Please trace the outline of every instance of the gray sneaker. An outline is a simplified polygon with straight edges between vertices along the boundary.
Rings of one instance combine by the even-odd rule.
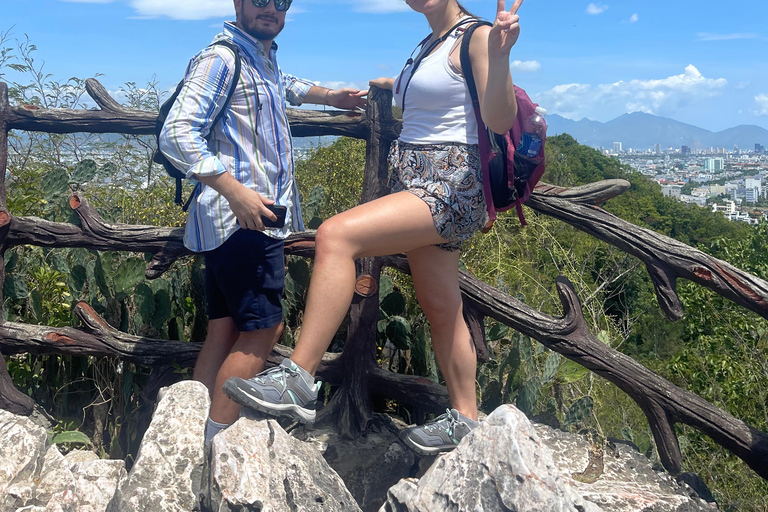
[[[456,409],[451,409],[424,425],[406,428],[400,432],[400,439],[413,450],[423,455],[433,455],[440,452],[454,449],[467,434],[477,427],[479,423],[462,415]]]
[[[223,386],[224,393],[235,402],[246,407],[257,410],[271,416],[280,417],[288,416],[301,423],[313,422],[315,418],[315,411],[317,395],[321,382],[314,383],[314,379],[310,374],[286,357],[280,365],[263,372],[248,380],[235,377],[229,378]]]

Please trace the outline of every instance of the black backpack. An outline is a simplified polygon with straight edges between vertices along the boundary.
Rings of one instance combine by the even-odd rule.
[[[158,146],[153,156],[153,161],[163,166],[169,176],[176,180],[175,203],[181,206],[182,202],[182,179],[186,179],[186,175],[174,166],[159,149],[159,137],[170,110],[178,96],[184,84],[184,79],[177,86],[174,92],[160,107],[155,126],[155,135]],[[235,58],[235,68],[233,76],[224,106],[216,116],[211,124],[212,128],[216,125],[226,112],[226,109],[235,91],[240,74],[241,66],[241,60],[239,49],[236,44],[226,40],[213,42],[210,46],[219,45],[224,46],[233,51]],[[183,210],[186,211],[194,195],[194,192],[183,206]],[[208,137],[212,134],[213,130],[210,130]]]

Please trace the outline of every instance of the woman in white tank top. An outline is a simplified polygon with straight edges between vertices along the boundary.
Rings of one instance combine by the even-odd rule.
[[[411,8],[425,16],[433,32],[422,48],[423,58],[415,72],[409,64],[397,80],[385,78],[374,80],[370,84],[394,90],[397,101],[404,107],[403,130],[390,155],[392,193],[332,217],[322,224],[317,232],[315,262],[301,334],[291,361],[313,375],[349,308],[354,293],[356,257],[407,253],[418,300],[430,324],[435,354],[450,395],[452,410],[426,425],[404,430],[400,437],[413,448],[425,455],[452,448],[478,423],[475,388],[476,354],[463,314],[458,279],[459,245],[483,226],[486,216],[477,143],[477,127],[469,94],[460,72],[458,45],[470,14],[455,0],[405,0]],[[512,128],[517,109],[509,64],[509,54],[520,33],[518,10],[523,0],[516,0],[508,12],[504,0],[497,0],[497,14],[493,27],[481,26],[474,33],[470,45],[470,56],[485,125],[501,134]]]

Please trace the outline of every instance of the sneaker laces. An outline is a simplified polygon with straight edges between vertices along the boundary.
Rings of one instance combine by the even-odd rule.
[[[453,437],[453,434],[458,421],[452,414],[450,409],[446,409],[446,412],[430,421],[423,426],[424,431],[430,432],[437,431],[443,428],[443,422],[448,422],[447,429],[446,429],[449,435]]]
[[[255,378],[255,380],[261,383],[266,383],[268,380],[279,384],[282,388],[281,395],[287,390],[287,381],[286,374],[293,376],[297,376],[298,372],[291,368],[284,366],[282,364],[271,368]]]

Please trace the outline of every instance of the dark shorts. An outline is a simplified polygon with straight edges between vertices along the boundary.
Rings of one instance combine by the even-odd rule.
[[[207,312],[210,319],[231,317],[240,333],[272,327],[282,320],[282,310],[281,301],[285,277],[284,244],[282,240],[271,238],[259,231],[243,229],[238,229],[223,245],[211,251],[205,252]]]

